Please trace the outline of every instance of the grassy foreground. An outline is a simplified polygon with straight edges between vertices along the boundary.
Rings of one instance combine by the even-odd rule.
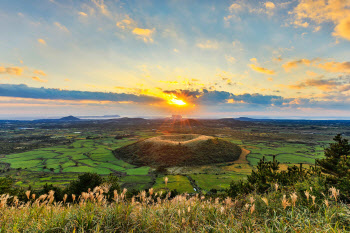
[[[114,192],[113,200],[108,203],[106,194],[109,187],[97,187],[92,191],[84,193],[78,197],[73,196],[73,203],[65,203],[67,196],[61,201],[55,202],[52,191],[48,194],[36,197],[27,192],[28,199],[27,203],[19,203],[17,198],[6,195],[1,195],[0,208],[0,232],[345,232],[350,230],[350,211],[348,206],[338,202],[339,190],[333,189],[321,199],[313,196],[312,187],[302,195],[294,193],[287,193],[277,186],[276,190],[264,196],[260,195],[250,195],[243,198],[234,200],[228,197],[224,199],[203,197],[198,195],[192,196],[185,194],[170,198],[170,194],[154,193],[151,188],[147,194],[144,190],[139,195],[126,200],[126,189],[121,193]]]

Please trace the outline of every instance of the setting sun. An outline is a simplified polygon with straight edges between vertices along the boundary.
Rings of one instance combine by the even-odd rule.
[[[178,97],[173,97],[173,98],[168,100],[168,103],[172,105],[175,105],[184,106],[188,104],[182,100],[177,98]]]

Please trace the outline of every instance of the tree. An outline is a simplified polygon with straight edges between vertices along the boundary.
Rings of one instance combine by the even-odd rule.
[[[341,134],[337,134],[333,139],[335,142],[330,144],[328,148],[325,148],[324,152],[325,158],[317,160],[316,163],[320,166],[322,171],[327,174],[326,181],[328,188],[334,186],[340,190],[340,197],[345,201],[350,201],[350,157],[349,159],[350,153],[350,146],[348,140],[342,138]]]
[[[108,185],[109,186],[109,190],[107,194],[107,196],[108,200],[112,200],[112,199],[114,196],[114,190],[118,190],[116,191],[120,192],[119,177],[115,175],[111,174],[106,178],[104,180],[104,184]]]
[[[15,180],[9,176],[5,176],[7,177],[0,177],[0,195],[3,194],[8,194],[11,196],[17,196],[21,201],[26,199],[23,198],[25,197],[24,190],[21,188],[17,188],[14,186],[15,182]]]
[[[350,154],[350,146],[347,139],[343,139],[341,135],[342,134],[338,134],[332,139],[336,142],[330,143],[329,147],[324,149],[324,154],[325,158],[323,159],[317,160],[317,163],[321,168],[323,172],[334,176],[337,178],[341,178],[344,177],[349,176],[350,162],[349,156]]]
[[[279,171],[279,162],[275,158],[273,155],[273,161],[265,161],[265,156],[260,160],[255,170],[253,170],[251,174],[247,176],[247,181],[235,181],[231,182],[230,187],[226,191],[229,196],[234,197],[242,194],[246,194],[250,193],[254,191],[258,193],[263,193],[267,192],[271,188],[273,184],[277,183],[284,186],[291,186],[298,182],[301,182],[311,177],[315,177],[320,176],[319,169],[314,168],[306,169],[302,169],[301,165],[299,169],[296,165],[287,168],[287,171]]]
[[[11,179],[13,178],[6,176],[8,177],[1,177],[0,180],[0,194],[4,194],[9,193],[7,194],[12,194],[13,192],[14,179]]]
[[[47,184],[47,183],[42,187],[43,188],[36,193],[39,195],[39,196],[43,194],[47,194],[50,193],[48,192],[52,190],[56,193],[54,193],[55,201],[57,201],[57,202],[62,200],[63,198],[63,191],[60,187],[52,185],[53,184]]]
[[[103,182],[104,181],[102,177],[99,175],[95,173],[85,173],[83,174],[78,176],[78,179],[74,181],[71,181],[71,182],[67,188],[68,193],[71,194],[79,195],[83,192],[87,192],[89,188],[92,189],[96,187],[96,186],[100,186]]]
[[[255,186],[255,189],[259,192],[265,192],[271,185],[271,183],[275,183],[280,177],[280,173],[278,173],[279,166],[279,162],[275,159],[275,156],[273,156],[273,161],[266,162],[264,157],[260,160],[257,166],[257,169],[252,171],[251,176],[250,174],[247,178],[248,182]]]

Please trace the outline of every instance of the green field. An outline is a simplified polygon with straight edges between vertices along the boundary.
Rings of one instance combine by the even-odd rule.
[[[10,154],[0,157],[0,162],[9,163],[11,170],[5,174],[0,175],[10,175],[16,179],[16,185],[20,187],[28,187],[28,185],[37,188],[47,183],[61,186],[66,185],[72,180],[76,179],[79,174],[86,172],[93,172],[105,176],[111,173],[116,173],[121,176],[120,181],[123,187],[136,190],[147,189],[153,186],[154,190],[159,190],[167,191],[175,189],[180,192],[194,193],[194,188],[188,178],[195,180],[195,186],[199,187],[201,191],[205,193],[213,189],[222,191],[229,187],[232,180],[245,179],[252,171],[262,157],[269,161],[276,155],[277,160],[286,166],[299,163],[314,164],[315,160],[323,155],[323,148],[330,141],[319,141],[316,143],[299,143],[283,141],[266,141],[244,140],[231,137],[221,138],[236,144],[250,151],[244,164],[244,161],[186,167],[175,167],[168,169],[168,175],[155,175],[154,169],[146,166],[140,167],[130,164],[122,160],[116,159],[112,152],[113,150],[135,142],[140,139],[146,138],[152,135],[147,132],[140,131],[137,138],[114,139],[111,135],[95,139],[86,139],[80,135],[70,135],[76,140],[69,144],[36,149],[28,152]],[[168,177],[169,181],[166,187],[164,181],[164,176]]]
[[[284,143],[274,142],[276,143],[268,142],[246,142],[245,140],[241,146],[251,151],[251,152],[247,157],[247,159],[252,166],[256,166],[260,159],[264,157],[268,161],[272,161],[274,154],[277,160],[282,163],[291,163],[289,164],[301,163],[314,164],[316,159],[323,157],[323,149],[322,145],[326,145],[326,143],[319,142],[321,145],[309,145],[309,144],[288,143],[282,142]]]
[[[72,179],[77,177],[79,173],[92,172],[102,175],[107,175],[111,173],[120,172],[130,175],[148,176],[150,169],[149,167],[136,167],[121,160],[116,159],[111,151],[122,146],[127,145],[136,141],[135,139],[128,139],[116,140],[113,138],[104,138],[102,139],[83,139],[77,140],[71,144],[33,150],[28,152],[6,155],[0,159],[0,162],[9,163],[10,167],[18,171],[12,170],[12,174],[19,180],[16,184],[19,186],[25,186],[29,184],[36,186],[42,185],[46,183],[54,183],[60,185],[65,185]],[[33,175],[28,177],[29,182],[25,181],[24,174],[37,174],[37,176]],[[56,182],[52,182],[54,178],[58,178]],[[69,174],[67,180],[64,174]],[[146,183],[151,181],[148,179]]]
[[[151,176],[147,175],[128,175],[130,176],[125,176],[120,179],[122,185],[126,188],[130,190],[134,189],[137,190],[142,190],[147,189],[152,187],[151,182],[152,184],[153,179]]]
[[[202,190],[205,193],[211,190],[211,189],[215,189],[219,191],[223,191],[225,189],[229,187],[230,183],[234,180],[236,180],[245,179],[246,175],[245,175],[232,172],[231,173],[213,174],[195,174],[191,175],[192,179],[194,179],[196,183]]]
[[[180,175],[168,175],[168,181],[167,185],[166,185],[164,180],[165,176],[161,176],[157,177],[156,182],[156,184],[152,187],[156,190],[154,191],[168,191],[176,189],[178,192],[183,193],[190,193],[194,192],[194,190],[190,182],[186,176]]]

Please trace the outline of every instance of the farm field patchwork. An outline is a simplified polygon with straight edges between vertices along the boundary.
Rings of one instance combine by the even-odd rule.
[[[289,166],[302,163],[306,166],[315,164],[315,159],[323,157],[323,148],[330,143],[336,129],[330,128],[322,135],[301,134],[303,127],[299,128],[292,125],[254,125],[239,129],[231,128],[208,128],[200,126],[189,128],[181,128],[175,129],[164,125],[164,121],[159,121],[160,127],[149,126],[143,122],[133,125],[129,125],[123,129],[96,128],[89,130],[84,128],[78,129],[38,129],[33,131],[7,130],[5,136],[11,140],[16,137],[23,138],[23,146],[28,147],[27,137],[34,137],[34,142],[44,135],[49,135],[60,143],[45,143],[50,146],[25,150],[19,153],[8,153],[0,154],[0,176],[11,175],[15,180],[16,186],[26,188],[30,185],[35,189],[47,183],[62,186],[66,185],[72,180],[76,179],[79,174],[86,172],[94,172],[106,177],[111,173],[117,174],[123,187],[139,190],[153,187],[158,190],[167,190],[176,189],[181,192],[194,192],[194,187],[199,187],[204,193],[214,189],[221,191],[228,187],[232,180],[244,179],[250,174],[261,158],[265,157],[266,161],[271,161],[274,154],[280,163],[280,167],[283,171]],[[233,143],[245,150],[246,154],[235,161],[201,165],[194,163],[189,166],[175,166],[166,168],[166,173],[157,173],[157,165],[144,166],[134,165],[116,158],[112,151],[145,139],[164,135],[167,140],[170,135],[178,135],[180,134],[193,134],[204,135]],[[168,187],[164,186],[164,176],[168,176],[169,180]],[[20,150],[25,147],[14,147],[12,151]],[[127,137],[115,138],[115,135],[125,135]]]
[[[30,184],[36,186],[42,185],[48,183],[63,185],[67,184],[78,175],[78,173],[93,172],[103,175],[107,175],[111,173],[120,172],[124,174],[121,181],[124,186],[133,189],[151,188],[153,179],[150,175],[151,170],[148,166],[138,167],[117,159],[113,155],[112,150],[137,141],[133,139],[128,139],[116,140],[112,138],[104,138],[102,139],[79,139],[69,145],[49,147],[21,153],[7,155],[0,159],[0,162],[10,163],[11,167],[18,170],[16,177],[23,175],[24,172],[28,174],[31,172],[39,177],[31,176],[32,182],[28,182],[21,178],[16,184],[19,186],[24,186]],[[276,155],[276,157],[281,163],[281,168],[284,163],[289,164],[304,163],[313,164],[315,159],[321,156],[323,149],[321,145],[311,146],[304,144],[260,142],[249,142],[232,138],[225,138],[225,140],[235,143],[250,151],[247,157],[249,164],[239,161],[232,163],[215,164],[197,167],[188,167],[170,168],[169,182],[167,187],[164,186],[164,176],[156,177],[154,188],[157,190],[167,190],[176,189],[181,192],[193,192],[193,188],[186,175],[188,175],[195,180],[196,184],[203,192],[207,192],[211,189],[223,190],[228,187],[232,180],[244,179],[263,156],[268,160],[272,160],[272,155]],[[327,142],[321,142],[322,145]]]
[[[78,173],[93,172],[102,175],[107,175],[111,173],[120,172],[126,173],[128,175],[148,175],[150,167],[137,167],[115,158],[111,150],[134,142],[137,140],[122,139],[124,140],[116,140],[112,138],[104,138],[102,139],[80,139],[67,146],[56,146],[48,148],[43,148],[27,152],[6,155],[0,159],[0,162],[9,163],[10,167],[17,170],[16,177],[25,174],[33,173],[34,174],[40,174],[47,177],[33,179],[30,184],[36,186],[38,184],[52,183],[53,178],[62,178],[62,186],[73,179],[66,180],[63,174],[71,174],[67,177],[77,177]],[[20,181],[15,184],[21,186],[28,184],[27,182]],[[53,183],[59,183],[58,181]]]
[[[287,143],[255,142],[247,142],[245,140],[241,146],[246,149],[250,150],[250,154],[248,154],[247,159],[252,166],[256,166],[260,159],[264,157],[266,161],[272,161],[274,154],[277,160],[282,163],[288,163],[292,164],[297,163],[301,163],[314,164],[316,159],[320,159],[323,155],[323,146],[326,146],[326,143],[320,143],[320,145],[310,145],[307,143],[303,144]]]

